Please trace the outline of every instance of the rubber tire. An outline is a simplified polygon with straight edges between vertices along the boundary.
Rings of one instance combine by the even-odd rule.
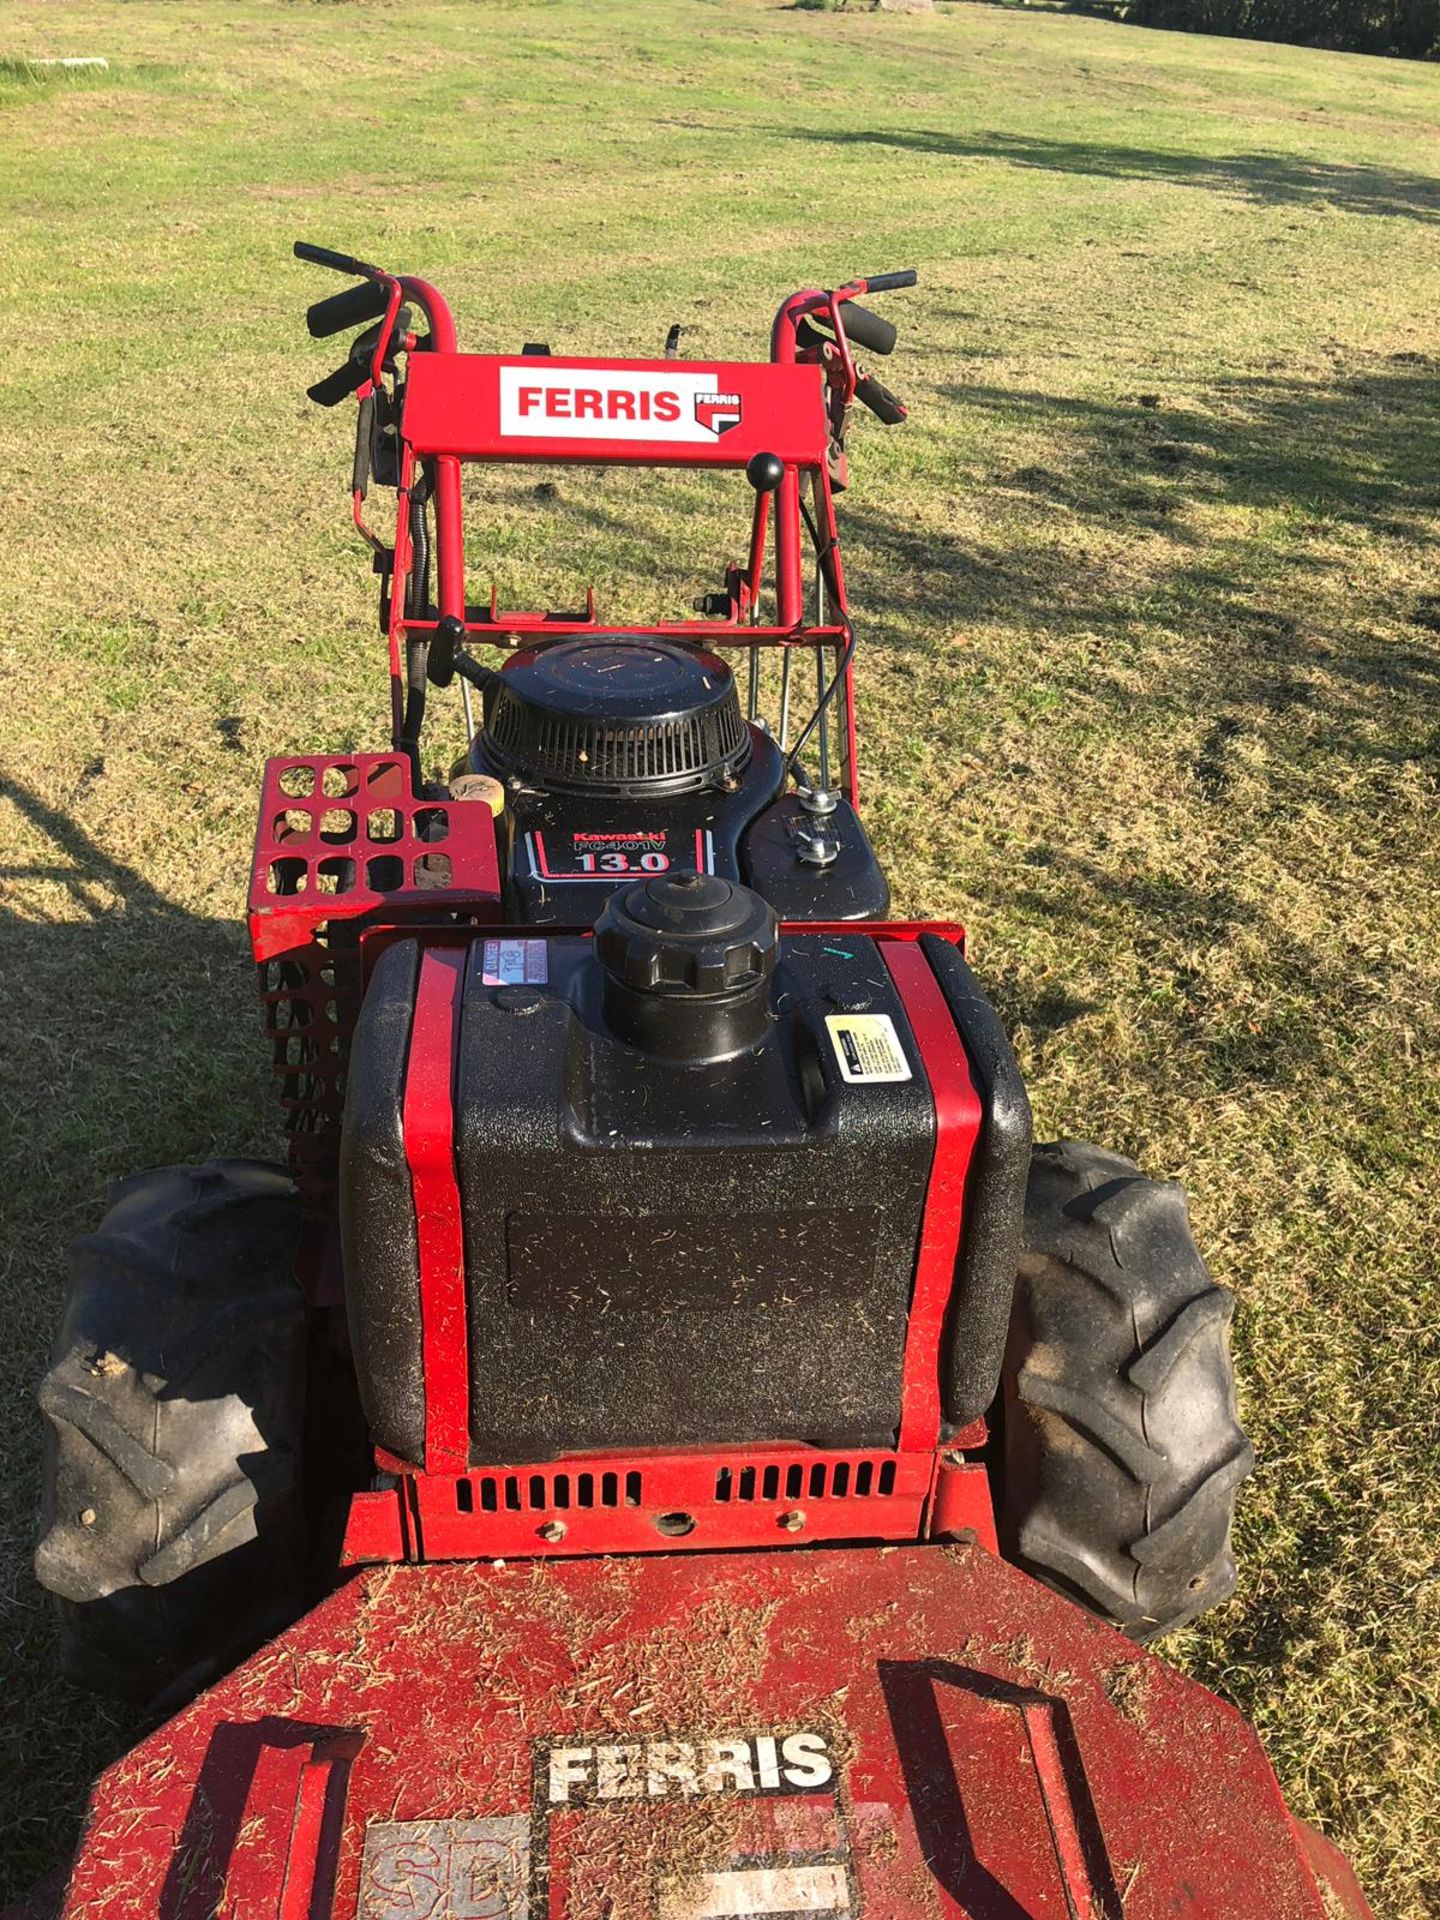
[[[70,1288],[60,1333],[38,1396],[46,1427],[37,1577],[56,1598],[64,1675],[98,1692],[143,1702],[194,1690],[298,1612],[303,1602],[304,1524],[299,1479],[305,1384],[305,1314],[294,1267],[300,1201],[287,1171],[265,1162],[233,1159],[143,1173],[117,1183],[98,1231],[72,1243]]]
[[[1213,1281],[1192,1237],[1182,1189],[1145,1177],[1132,1161],[1092,1145],[1062,1141],[1034,1148],[1027,1194],[1024,1245],[1002,1378],[1002,1465],[996,1505],[1002,1554],[1143,1643],[1180,1626],[1233,1593],[1236,1575],[1229,1540],[1237,1491],[1253,1467],[1253,1452],[1239,1424],[1228,1335],[1234,1296]]]

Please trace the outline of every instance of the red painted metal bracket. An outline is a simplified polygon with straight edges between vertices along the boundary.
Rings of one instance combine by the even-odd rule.
[[[962,1040],[938,982],[917,943],[884,942],[880,950],[902,999],[930,1081],[936,1119],[935,1151],[927,1194],[905,1351],[899,1450],[934,1450],[941,1438],[939,1359],[945,1315],[951,1299],[962,1224],[965,1181],[981,1121],[981,1109]]]
[[[429,1474],[456,1475],[469,1467],[469,1367],[463,1231],[454,1159],[454,1074],[468,948],[430,946],[421,957],[403,1103],[403,1133],[412,1186],[418,1240],[425,1395],[425,1469]]]
[[[442,454],[469,460],[743,467],[756,452],[774,453],[789,466],[817,467],[824,462],[829,436],[822,375],[816,366],[752,362],[692,362],[494,356],[475,354],[422,354],[410,361],[401,425],[404,441],[419,456]]]

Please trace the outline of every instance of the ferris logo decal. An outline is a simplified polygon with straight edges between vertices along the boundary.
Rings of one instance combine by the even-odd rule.
[[[742,412],[742,404],[740,395],[712,393],[707,395],[694,397],[694,409],[697,420],[718,437],[739,423]]]
[[[545,368],[538,359],[523,366],[500,367],[500,435],[528,439],[610,439],[700,443],[713,442],[740,422],[744,406],[740,394],[716,392],[713,374],[680,370],[659,372]]]
[[[774,1734],[690,1741],[668,1740],[639,1743],[553,1746],[545,1757],[547,1795],[551,1807],[617,1800],[710,1794],[747,1795],[819,1791],[832,1783],[835,1772],[823,1731],[799,1731],[784,1735]]]

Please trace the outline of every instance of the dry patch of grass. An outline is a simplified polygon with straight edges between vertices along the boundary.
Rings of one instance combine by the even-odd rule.
[[[845,526],[861,643],[866,804],[906,912],[960,916],[1023,1054],[1043,1130],[1097,1137],[1186,1182],[1215,1271],[1237,1289],[1242,1391],[1261,1466],[1240,1513],[1241,1593],[1172,1652],[1258,1719],[1293,1805],[1346,1845],[1386,1920],[1440,1912],[1431,1841],[1440,1791],[1440,1436],[1436,796],[1440,764],[1440,650],[1433,621],[1440,420],[1440,147],[1434,70],[995,11],[811,15],[754,3],[352,6],[0,6],[0,54],[105,52],[114,65],[103,87],[0,87],[0,213],[7,239],[1,534],[0,960],[6,991],[0,1292],[13,1346],[0,1406],[10,1498],[0,1532],[3,1884],[23,1886],[64,1844],[89,1775],[134,1729],[53,1685],[47,1621],[28,1571],[39,1442],[30,1397],[60,1301],[66,1238],[93,1219],[107,1180],[138,1165],[270,1146],[273,1118],[239,916],[260,760],[269,752],[378,742],[386,720],[368,576],[344,525],[345,427],[313,414],[301,390],[324,366],[298,318],[319,287],[285,257],[297,232],[423,271],[452,293],[470,344],[652,352],[677,318],[697,356],[759,351],[770,307],[791,286],[917,262],[923,287],[887,305],[905,335],[892,378],[914,409],[903,432],[859,429]],[[584,567],[616,614],[681,608],[743,544],[740,506],[700,488],[565,475],[551,499],[502,478],[474,582],[515,602]],[[435,759],[459,739],[442,708]]]

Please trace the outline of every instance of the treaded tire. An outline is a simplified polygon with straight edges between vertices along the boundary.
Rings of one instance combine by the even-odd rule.
[[[1228,1336],[1234,1296],[1214,1283],[1192,1237],[1182,1189],[1144,1177],[1133,1162],[1090,1144],[1063,1142],[1036,1146],[1028,1185],[1024,1242],[1003,1376],[1003,1452],[998,1519],[1003,1554],[1142,1642],[1175,1628],[1231,1594],[1236,1580],[1229,1536],[1237,1491],[1253,1467],[1253,1452],[1239,1425]]]
[[[305,1317],[294,1265],[300,1201],[286,1170],[258,1161],[232,1159],[138,1174],[115,1184],[100,1228],[72,1244],[70,1288],[60,1333],[38,1396],[47,1427],[36,1576],[56,1598],[65,1676],[98,1692],[145,1701],[200,1684],[299,1611],[303,1599],[304,1525],[299,1485],[305,1374]]]

